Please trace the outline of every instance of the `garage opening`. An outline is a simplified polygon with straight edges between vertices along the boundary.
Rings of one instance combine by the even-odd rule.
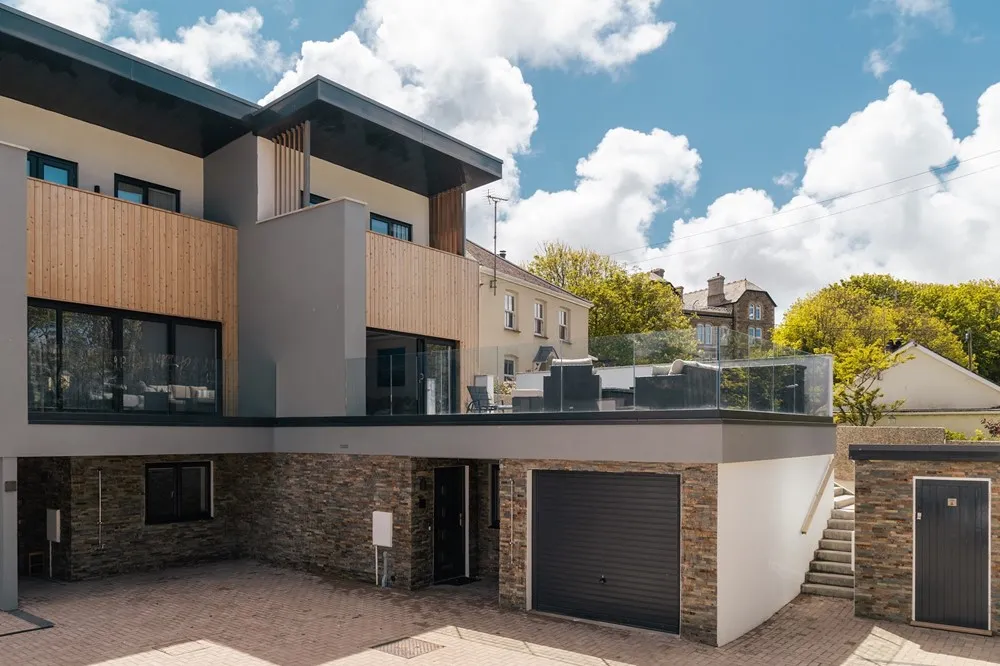
[[[674,633],[679,633],[680,603],[680,480],[678,475],[559,471],[534,471],[532,494],[532,546],[531,563],[532,605],[536,610]]]

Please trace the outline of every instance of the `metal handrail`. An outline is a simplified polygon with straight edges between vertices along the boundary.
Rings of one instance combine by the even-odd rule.
[[[810,507],[804,520],[801,529],[801,534],[807,534],[810,528],[821,497],[826,488],[833,473],[835,456],[831,456],[819,486],[814,494]]]

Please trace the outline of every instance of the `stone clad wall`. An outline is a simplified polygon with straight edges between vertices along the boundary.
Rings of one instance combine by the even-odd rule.
[[[681,633],[684,637],[711,645],[716,645],[717,615],[717,466],[709,464],[598,462],[541,460],[502,460],[501,470],[500,591],[501,603],[508,607],[524,609],[526,605],[526,561],[529,536],[527,528],[527,487],[529,470],[558,470],[620,472],[669,473],[681,475]],[[508,518],[513,509],[512,527]]]
[[[70,534],[69,565],[65,577],[75,580],[237,557],[242,553],[241,534],[247,508],[247,479],[258,478],[266,463],[265,454],[247,455],[85,457],[50,460],[65,461],[69,468],[70,511],[68,519],[64,517],[64,531]],[[207,462],[212,462],[214,518],[206,520],[150,525],[145,524],[145,465],[156,462]]]
[[[332,574],[374,583],[376,579],[374,548],[372,544],[372,511],[393,512],[393,547],[389,553],[394,586],[410,587],[412,462],[408,457],[319,454],[275,454],[266,493],[255,534],[250,541],[252,554],[258,559],[278,565],[320,573]]]
[[[478,530],[477,559],[476,575],[494,577],[499,576],[500,534],[500,526],[491,524],[490,507],[491,488],[490,481],[490,465],[499,461],[477,461],[475,481],[479,500],[477,515]]]
[[[897,445],[922,444],[945,444],[945,433],[943,428],[879,426],[866,427],[838,425],[834,475],[835,480],[850,482],[855,479],[855,464],[849,457],[849,447],[853,444],[874,444]]]
[[[856,549],[855,574],[855,613],[860,616],[902,622],[911,621],[913,573],[913,477],[928,477],[989,478],[993,480],[991,502],[993,627],[1000,626],[1000,605],[994,602],[1000,598],[1000,465],[995,463],[908,461],[876,461],[856,461],[855,475],[856,491],[855,545]]]

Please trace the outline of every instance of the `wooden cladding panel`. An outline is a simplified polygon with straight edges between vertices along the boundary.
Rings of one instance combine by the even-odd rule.
[[[238,357],[237,264],[237,230],[231,227],[53,183],[27,179],[27,296],[45,299],[222,322],[225,374],[226,412],[236,414],[236,362]]]
[[[457,255],[372,232],[366,232],[367,266],[367,327],[455,341],[459,344],[460,364],[459,396],[462,403],[467,402],[466,387],[471,384],[476,365],[474,356],[477,352],[479,316],[479,268],[476,262]]]
[[[300,124],[290,128],[272,138],[275,150],[275,215],[282,215],[302,208],[303,194],[305,187],[305,134],[304,125]]]
[[[464,187],[460,187],[429,197],[429,242],[431,247],[448,252],[464,256],[465,223],[464,225],[465,209]]]

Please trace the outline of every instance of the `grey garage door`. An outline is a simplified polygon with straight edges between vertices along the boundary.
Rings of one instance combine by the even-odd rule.
[[[679,477],[671,475],[551,471],[535,471],[532,502],[532,605],[537,610],[677,633],[679,629]]]

